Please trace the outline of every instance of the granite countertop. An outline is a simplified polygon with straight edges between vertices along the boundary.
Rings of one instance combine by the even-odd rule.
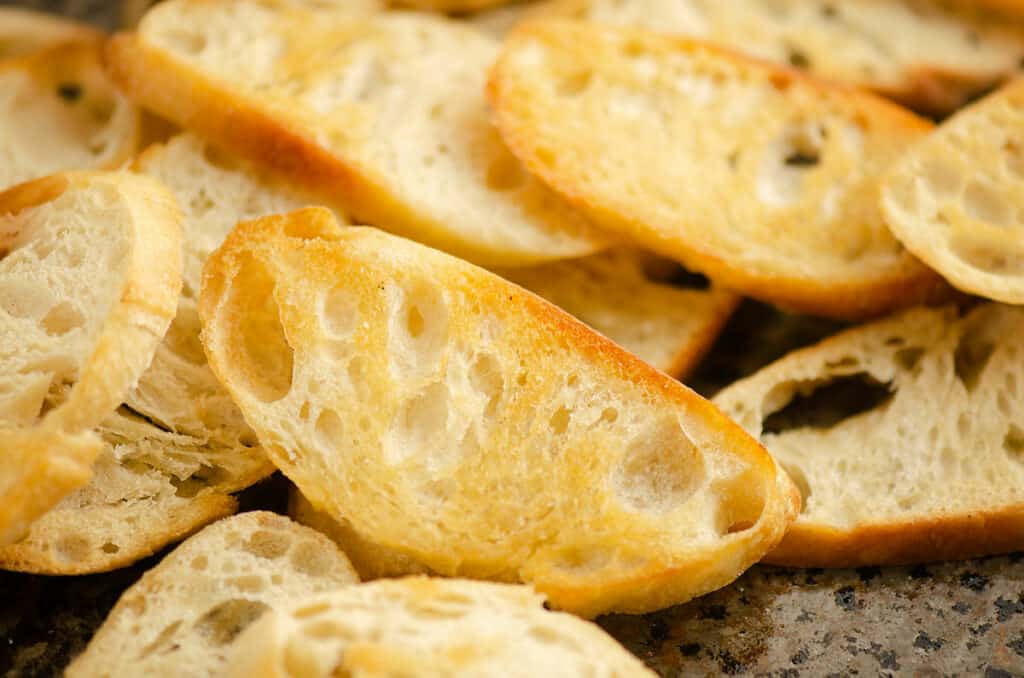
[[[988,678],[1024,677],[1024,553],[980,560],[896,568],[862,568],[855,570],[804,570],[755,566],[732,585],[685,605],[642,616],[611,615],[598,623],[663,676],[750,675],[795,678],[802,676],[984,676]],[[0,676],[55,676],[85,645],[122,592],[159,559],[157,555],[130,568],[106,574],[59,578],[0,572]],[[745,301],[711,354],[689,383],[706,396],[796,347],[812,343],[842,327],[833,322],[788,316],[758,304]],[[11,4],[68,12],[111,28],[117,20],[118,3],[104,0],[22,0]],[[282,510],[287,481],[278,475],[242,494],[243,509]]]

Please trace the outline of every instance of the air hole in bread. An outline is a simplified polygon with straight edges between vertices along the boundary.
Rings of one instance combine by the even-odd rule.
[[[970,433],[971,427],[971,423],[970,419],[966,413],[961,413],[957,420],[957,432],[962,437],[967,437]]]
[[[263,530],[259,530],[253,533],[241,546],[244,550],[258,557],[270,560],[278,559],[288,551],[291,545],[291,539],[286,533]]]
[[[958,456],[955,450],[948,446],[942,448],[940,455],[940,462],[943,468],[943,473],[953,473],[957,471],[958,467]]]
[[[323,410],[318,416],[315,425],[315,437],[318,447],[328,453],[332,452],[341,446],[344,433],[344,424],[340,416],[335,412],[331,410]]]
[[[266,403],[278,401],[288,394],[292,385],[294,353],[286,338],[274,292],[274,282],[263,263],[247,258],[233,281],[230,293],[234,298],[227,303],[237,310],[236,321],[228,324],[228,344],[236,350],[227,351],[227,360],[236,363],[228,369],[237,374],[242,386],[258,399]]]
[[[327,618],[309,623],[303,627],[303,635],[311,639],[318,640],[327,640],[338,639],[351,640],[359,636],[352,629],[343,624],[341,620]]]
[[[308,421],[310,414],[311,407],[309,402],[304,402],[300,408],[299,413],[299,418],[304,421]]]
[[[967,214],[973,219],[995,225],[1005,225],[1011,223],[1013,219],[1011,212],[1011,204],[1005,200],[1003,196],[988,186],[978,181],[972,181],[967,187],[963,195],[963,206]]]
[[[479,354],[475,359],[469,371],[470,382],[474,389],[486,399],[486,403],[484,411],[484,417],[489,419],[495,415],[497,411],[504,393],[504,379],[501,369],[501,363],[494,357],[487,354]]]
[[[903,369],[907,371],[913,371],[919,363],[925,352],[924,348],[918,347],[907,347],[897,350],[894,354],[894,358],[897,364]]]
[[[76,562],[86,560],[91,549],[91,545],[88,539],[80,535],[75,534],[62,536],[56,543],[56,550],[58,557],[68,562]]]
[[[181,479],[171,476],[170,481],[176,490],[176,496],[183,498],[193,498],[204,489],[223,483],[226,479],[228,474],[223,468],[203,464],[189,478]]]
[[[16,279],[0,281],[0,310],[13,318],[29,318],[38,317],[38,313],[43,309],[50,308],[54,305],[51,293],[44,286]]]
[[[450,395],[447,385],[443,383],[434,383],[415,396],[406,400],[398,410],[391,427],[384,439],[384,450],[385,458],[389,464],[396,465],[420,454],[435,452],[441,443],[447,424]]]
[[[1017,180],[1024,180],[1024,155],[1021,146],[1012,139],[1004,143],[1002,156],[1006,166],[1007,171]]]
[[[773,412],[764,419],[762,430],[766,434],[780,434],[790,430],[805,428],[827,429],[837,426],[846,420],[886,405],[892,398],[891,384],[880,382],[865,372],[852,375],[837,377],[823,383],[803,384],[785,406]],[[774,402],[773,393],[765,397],[766,404]]]
[[[80,311],[68,302],[62,302],[51,308],[41,321],[41,326],[50,336],[62,336],[85,325],[85,318]]]
[[[960,338],[954,353],[954,366],[955,374],[969,392],[974,390],[978,383],[981,374],[994,352],[994,342],[986,337],[981,336],[977,327],[968,327]]]
[[[161,650],[171,645],[172,640],[178,629],[181,625],[183,621],[179,620],[164,627],[155,639],[140,650],[138,658],[142,659]]]
[[[622,501],[636,509],[656,513],[665,513],[685,502],[696,490],[704,480],[703,458],[674,418],[663,416],[631,442],[613,473],[612,483],[617,495]]]
[[[571,421],[572,415],[571,411],[564,407],[559,407],[552,415],[550,419],[549,424],[553,434],[558,435],[562,435],[566,433],[569,427]]]
[[[705,290],[709,289],[711,285],[710,280],[702,274],[691,271],[675,262],[657,257],[651,257],[644,260],[643,265],[643,274],[649,281],[669,286],[686,289]]]
[[[420,283],[406,290],[396,285],[389,285],[385,291],[389,315],[388,354],[392,371],[396,377],[420,376],[434,373],[438,367],[448,334],[448,307],[441,290],[432,285]]]
[[[601,416],[601,420],[608,423],[614,423],[618,419],[619,415],[617,408],[605,408],[602,412]]]
[[[801,496],[801,512],[805,512],[807,508],[807,502],[811,495],[811,488],[805,472],[801,467],[795,464],[778,462],[796,486]]]
[[[611,559],[611,553],[606,549],[594,547],[571,547],[559,551],[555,557],[555,564],[560,569],[578,573],[598,571],[607,566]]]
[[[325,578],[335,571],[337,561],[332,553],[317,542],[309,541],[303,541],[295,546],[291,551],[289,559],[292,567],[296,572],[315,578]]]
[[[205,570],[208,566],[208,558],[204,555],[199,555],[192,560],[190,564],[191,568],[197,571],[201,571]]]
[[[326,603],[315,603],[301,608],[292,612],[292,617],[298,621],[309,619],[320,615],[331,610],[330,604]]]
[[[811,63],[805,52],[795,47],[789,47],[787,50],[787,61],[792,67],[804,70],[810,68]]]
[[[202,155],[206,162],[214,167],[227,172],[234,172],[238,170],[240,164],[236,157],[218,147],[208,143],[204,143],[202,149]]]
[[[507,191],[514,190],[522,186],[526,179],[526,174],[516,158],[509,153],[500,153],[490,164],[487,171],[486,182],[489,188],[496,191]]]
[[[764,510],[765,505],[764,484],[757,471],[748,467],[733,475],[715,480],[711,486],[711,493],[716,497],[719,508],[715,520],[715,529],[720,536],[742,532],[754,526],[759,520]]]
[[[952,252],[967,264],[982,271],[999,275],[1021,275],[1024,271],[1024,254],[1017,254],[1008,247],[1009,242],[1004,242],[995,243],[977,238],[973,232],[967,231],[959,231],[950,242],[950,248]]]
[[[592,71],[588,69],[586,70],[580,70],[565,76],[558,82],[558,95],[565,97],[574,97],[580,95],[588,89],[591,83],[593,75]]]
[[[1008,430],[1003,439],[1003,447],[1010,457],[1015,461],[1024,463],[1024,430],[1014,424],[1010,424]]]
[[[172,50],[179,50],[189,55],[195,56],[204,51],[207,45],[207,39],[198,26],[193,30],[182,28],[166,31],[162,36],[166,42],[170,44]]]
[[[194,627],[197,632],[207,638],[210,643],[216,646],[225,646],[235,639],[239,634],[266,612],[269,608],[266,604],[258,601],[239,599],[231,599],[219,604],[207,612],[195,623]]]
[[[104,553],[111,554],[116,554],[120,550],[119,546],[111,542],[105,542],[101,548]]]
[[[787,124],[778,140],[766,147],[759,170],[757,182],[757,194],[759,199],[767,205],[775,207],[785,207],[799,200],[802,192],[804,175],[815,168],[821,161],[821,155],[825,141],[826,131],[823,126],[812,121],[800,121]]]
[[[355,295],[343,285],[338,285],[323,294],[320,299],[318,316],[323,330],[333,339],[347,339],[352,336],[359,322],[359,312],[358,301]]]

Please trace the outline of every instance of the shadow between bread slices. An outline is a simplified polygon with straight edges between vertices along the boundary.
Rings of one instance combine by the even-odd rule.
[[[1016,339],[1024,328],[1024,309],[985,303],[961,314],[955,308],[915,309],[843,332],[813,347],[796,351],[721,392],[713,401],[766,446],[802,490],[803,511],[777,548],[766,556],[765,562],[809,567],[901,564],[970,558],[1024,549],[1024,410],[1020,405],[1024,378],[1022,352]],[[824,393],[850,381],[865,382],[881,394],[866,407],[861,396],[854,411]],[[776,417],[795,402],[826,415],[811,417],[794,412],[784,422]]]
[[[360,537],[402,554],[443,575],[526,582],[548,595],[553,606],[589,616],[611,611],[641,612],[675,604],[727,584],[776,544],[798,508],[797,491],[764,450],[709,403],[543,300],[472,265],[426,247],[368,228],[341,229],[327,210],[308,209],[239,225],[206,265],[199,308],[211,367],[233,396],[270,455],[316,509],[346,520]]]
[[[523,24],[510,35],[488,81],[488,95],[501,136],[524,165],[606,230],[677,261],[742,294],[807,314],[856,319],[931,300],[949,292],[941,278],[914,258],[889,232],[878,204],[879,180],[885,168],[903,149],[932,130],[931,123],[871,94],[814,80],[793,71],[754,61],[711,45],[641,30],[559,21]]]

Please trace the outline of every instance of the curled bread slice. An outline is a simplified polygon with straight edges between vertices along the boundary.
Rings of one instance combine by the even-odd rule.
[[[358,535],[416,560],[440,574],[532,582],[559,607],[589,616],[612,610],[643,611],[675,604],[728,583],[779,540],[796,509],[795,489],[761,448],[702,398],[536,296],[462,260],[370,228],[341,229],[326,210],[313,208],[240,225],[207,263],[199,306],[205,347],[213,369],[235,399],[271,457],[315,507],[349,521]]]
[[[217,3],[200,0],[171,0],[155,7],[141,23],[138,34],[115,37],[108,52],[112,72],[134,98],[172,120],[261,165],[283,173],[360,221],[375,224],[488,265],[517,265],[588,254],[601,244],[588,223],[541,183],[524,172],[488,121],[482,92],[487,69],[499,50],[496,40],[455,21],[417,14],[383,13],[364,19],[326,11],[290,9],[270,0],[235,0]]]
[[[882,205],[891,229],[904,245],[959,289],[1007,303],[1024,304],[1024,213],[1019,206],[1024,203],[1024,80],[1018,80],[948,119],[937,130],[916,144],[895,164],[882,185]]]
[[[738,303],[738,296],[718,287],[703,288],[708,281],[697,279],[692,282],[682,275],[679,286],[673,284],[672,274],[686,273],[673,264],[639,251],[616,249],[581,259],[550,263],[536,267],[498,270],[498,274],[545,298],[647,362],[680,379],[692,369],[712,344]]]
[[[98,38],[59,45],[43,51],[0,62],[0,188],[60,171],[116,167],[130,158],[135,152],[139,133],[139,115],[137,109],[115,89],[103,70],[100,59],[103,40]]]
[[[4,510],[0,514],[0,544],[22,537],[26,526],[66,494],[88,481],[92,461],[100,451],[99,440],[88,432],[115,408],[146,366],[169,323],[180,286],[180,216],[170,195],[154,181],[118,173],[66,173],[31,182],[0,193],[0,448]]]
[[[635,26],[715,42],[771,62],[806,70],[820,77],[874,90],[919,110],[937,115],[951,112],[978,93],[1016,72],[1024,55],[1024,27],[971,6],[967,1],[958,6],[945,0],[872,0],[868,2],[838,2],[831,0],[687,0],[555,0],[542,6],[535,16],[583,19],[607,24]]]
[[[586,23],[557,21],[526,24],[511,35],[489,81],[489,94],[502,135],[525,165],[607,228],[749,296],[808,313],[842,317],[866,316],[926,299],[941,286],[941,279],[910,255],[888,231],[878,205],[878,177],[905,147],[931,130],[930,123],[871,95],[813,81],[794,72],[745,59],[712,46],[634,29],[614,29]]]
[[[105,421],[102,428],[104,447],[93,482],[64,500],[33,526],[25,540],[0,551],[0,566],[37,573],[74,574],[103,571],[127,565],[235,510],[237,504],[231,495],[271,473],[273,468],[236,406],[209,369],[199,339],[199,320],[196,308],[202,266],[206,258],[238,221],[293,209],[307,201],[292,189],[256,172],[191,135],[185,134],[150,149],[135,162],[136,170],[157,179],[170,189],[184,212],[183,284],[176,315],[147,369],[124,398],[126,406]]]
[[[752,434],[759,437],[802,489],[805,509],[779,547],[765,559],[769,562],[805,566],[875,565],[973,557],[1024,549],[1024,352],[1018,338],[1024,330],[1024,309],[994,305],[980,306],[961,319],[954,310],[917,310],[845,332],[811,348],[797,351],[717,395],[715,402]]]
[[[74,41],[95,41],[102,37],[101,33],[90,26],[58,16],[16,7],[0,7],[0,59],[21,56],[63,43]]]
[[[65,674],[70,678],[112,678],[116,676],[223,676],[231,641],[267,611],[313,594],[359,583],[347,559],[328,538],[285,518],[268,512],[250,512],[227,518],[205,528],[176,548],[123,594],[84,652],[72,662]]]
[[[421,676],[531,677],[536,676],[651,677],[656,675],[595,624],[543,608],[544,597],[526,587],[461,580],[411,578],[362,584],[327,593],[311,594],[267,614],[243,633],[230,649],[226,675],[241,678],[327,678],[331,676]]]

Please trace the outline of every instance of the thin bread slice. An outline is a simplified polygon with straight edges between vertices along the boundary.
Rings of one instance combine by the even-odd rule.
[[[981,306],[959,319],[955,309],[918,309],[845,332],[808,349],[799,350],[720,393],[714,401],[765,445],[802,489],[805,510],[767,562],[804,566],[862,566],[966,558],[1024,549],[1024,355],[1018,338],[1024,330],[1024,309],[992,304]]]
[[[308,201],[291,188],[262,175],[190,134],[183,134],[152,148],[135,161],[135,170],[162,182],[174,194],[184,213],[183,284],[176,315],[147,369],[124,398],[125,406],[103,424],[104,449],[93,482],[67,498],[33,526],[25,540],[0,551],[0,567],[47,574],[84,574],[126,566],[236,510],[237,503],[231,495],[270,474],[274,469],[232,399],[209,370],[199,339],[199,320],[196,308],[202,264],[238,221],[301,207]]]
[[[1016,81],[956,114],[930,135],[917,143],[895,164],[882,184],[882,206],[891,230],[907,248],[961,290],[1007,303],[1024,304],[1024,216],[1019,207],[1024,201],[1024,145],[1020,142],[1024,129],[1024,79]]]
[[[357,585],[332,592],[309,595],[267,614],[242,634],[231,648],[226,675],[241,678],[328,678],[332,676],[384,676],[565,677],[590,676],[596,678],[652,677],[656,675],[597,626],[567,614],[543,609],[544,598],[527,587],[459,580],[411,578]]]
[[[869,89],[933,116],[950,113],[976,95],[1016,72],[1024,55],[1024,27],[963,2],[959,6],[944,0],[873,0],[866,2],[838,2],[831,0],[637,0],[555,0],[540,7],[534,16],[582,19],[606,24],[634,26],[707,40],[771,62],[805,70],[821,78]]]
[[[0,8],[0,60],[24,55],[63,43],[75,41],[92,41],[102,38],[101,32],[85,24],[55,15],[16,7],[5,6]]]
[[[613,610],[641,612],[677,603],[726,584],[777,543],[797,508],[796,490],[763,450],[702,398],[538,297],[464,261],[370,228],[341,229],[327,210],[312,208],[240,225],[207,262],[199,307],[204,343],[211,366],[253,426],[271,458],[317,508],[348,521],[359,535],[414,559],[440,574],[534,583],[558,607],[587,616]]]
[[[100,59],[103,40],[98,38],[63,44],[24,56],[0,61],[0,189],[60,171],[115,168],[135,154],[139,135],[139,115],[137,109],[115,89],[103,70]]]
[[[219,521],[185,541],[131,587],[121,597],[84,652],[66,669],[67,678],[112,678],[116,676],[223,676],[231,641],[269,610],[315,593],[346,587],[359,581],[345,556],[325,536],[271,512],[248,512]]]
[[[88,433],[117,407],[126,392],[144,370],[169,323],[180,286],[180,216],[170,195],[155,182],[121,173],[63,173],[0,192],[0,448],[3,452],[3,504],[0,545],[23,536],[26,526],[66,494],[87,481],[92,460],[100,451],[98,440]]]
[[[813,81],[798,73],[749,60],[706,44],[635,29],[617,29],[579,22],[554,21],[524,24],[512,34],[491,74],[488,90],[500,131],[524,164],[607,229],[677,261],[743,294],[806,313],[849,318],[868,316],[929,298],[942,286],[941,279],[910,255],[887,230],[878,203],[878,177],[902,150],[932,129],[928,122],[869,94]]]
[[[739,301],[736,295],[717,286],[702,288],[708,281],[697,279],[695,287],[673,284],[671,275],[684,272],[672,263],[636,250],[614,249],[581,259],[549,263],[537,267],[497,270],[499,275],[526,288],[558,306],[651,365],[677,378],[687,375],[713,343]]]
[[[384,13],[361,19],[322,11],[289,9],[272,0],[172,0],[156,6],[141,23],[138,34],[117,36],[109,45],[108,60],[116,80],[140,103],[259,165],[283,173],[359,221],[375,224],[486,265],[520,265],[589,254],[603,242],[586,220],[520,167],[487,119],[483,91],[486,69],[497,54],[499,44],[482,33],[455,21],[427,15]]]

